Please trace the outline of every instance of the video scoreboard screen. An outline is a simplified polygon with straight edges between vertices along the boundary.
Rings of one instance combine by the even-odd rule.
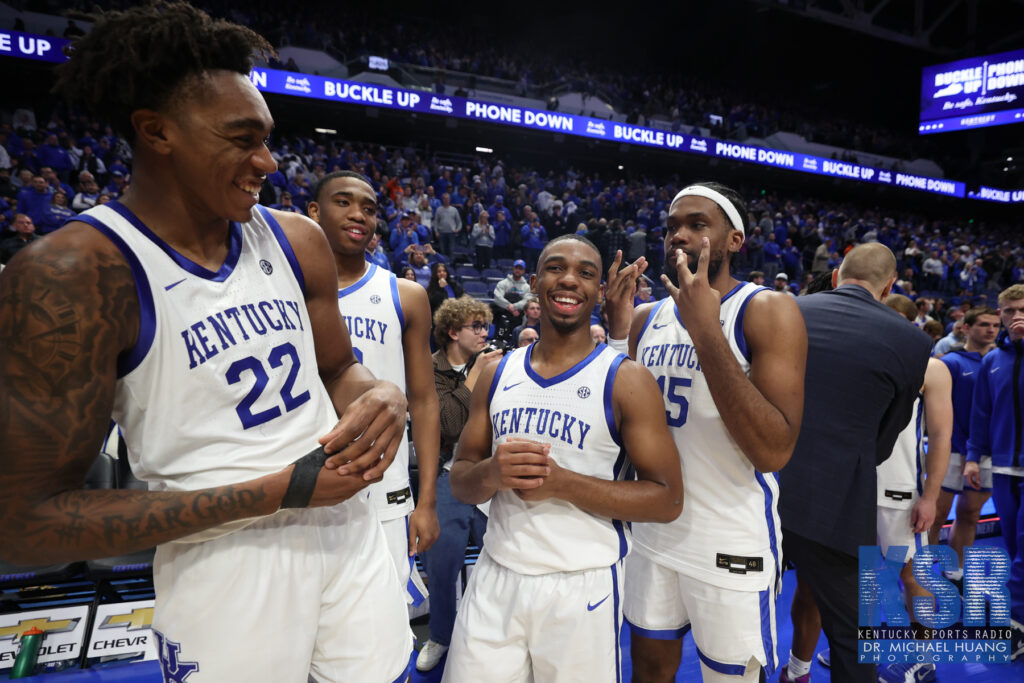
[[[922,74],[919,134],[930,134],[1024,122],[1024,49],[977,57],[926,67]]]

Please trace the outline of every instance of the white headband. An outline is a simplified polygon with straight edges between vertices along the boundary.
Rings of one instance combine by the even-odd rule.
[[[745,234],[744,224],[732,202],[723,195],[717,191],[702,185],[692,185],[683,189],[677,193],[670,204],[670,208],[678,200],[685,196],[700,196],[712,200],[721,208],[732,224],[734,229],[738,230]]]

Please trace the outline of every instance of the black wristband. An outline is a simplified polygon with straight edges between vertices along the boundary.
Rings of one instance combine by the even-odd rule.
[[[323,445],[314,450],[295,461],[288,487],[281,501],[280,508],[304,508],[308,506],[316,485],[317,478],[328,457],[324,450]]]

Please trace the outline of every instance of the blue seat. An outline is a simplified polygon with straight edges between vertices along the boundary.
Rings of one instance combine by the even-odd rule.
[[[458,266],[456,271],[457,275],[463,280],[468,279],[478,279],[482,277],[481,272],[474,267],[469,265]]]
[[[467,280],[463,280],[462,285],[465,293],[475,298],[487,297],[489,293],[489,289],[486,283],[475,279],[471,279]]]

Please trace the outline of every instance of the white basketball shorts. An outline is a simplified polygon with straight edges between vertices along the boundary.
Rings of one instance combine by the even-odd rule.
[[[663,640],[681,639],[687,632],[692,632],[701,662],[713,671],[726,675],[743,676],[752,657],[764,668],[766,677],[770,677],[777,667],[776,596],[771,586],[761,591],[741,591],[718,587],[683,574],[657,563],[639,552],[634,552],[626,558],[624,617],[634,635]]]
[[[622,576],[621,562],[610,567],[574,572],[560,572],[538,575],[523,575],[500,565],[488,556],[485,549],[481,554],[459,607],[443,679],[444,683],[521,683],[534,680],[546,683],[619,683],[621,679],[620,633]]]
[[[156,599],[153,627],[160,635],[160,651],[165,680],[185,680],[191,683],[234,681],[265,681],[306,683],[311,675],[317,681],[360,681],[387,683],[406,678],[413,640],[394,567],[380,525],[367,502],[359,496],[333,508],[285,509],[230,534],[199,543],[168,543],[158,548],[154,564]]]

